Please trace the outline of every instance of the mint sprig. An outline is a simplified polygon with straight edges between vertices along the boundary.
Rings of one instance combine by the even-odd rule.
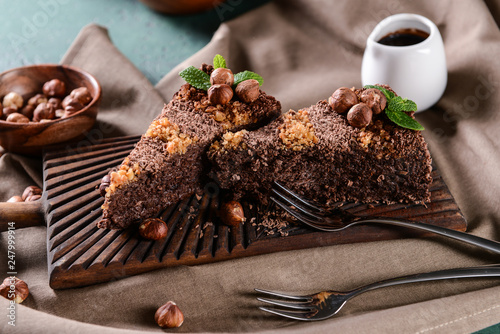
[[[424,127],[420,124],[413,118],[405,112],[417,111],[417,106],[415,102],[411,100],[397,96],[392,92],[382,87],[375,85],[367,85],[363,87],[367,89],[374,88],[379,90],[387,97],[387,105],[385,109],[385,113],[390,120],[399,126],[413,130],[420,131],[424,130]]]
[[[203,71],[194,67],[195,66],[191,66],[178,73],[183,79],[194,87],[200,89],[207,90],[211,87],[210,79],[209,75]]]
[[[247,71],[240,72],[234,75],[234,83],[233,85],[235,86],[242,82],[250,79],[254,79],[258,81],[260,86],[264,85],[263,84],[263,78],[259,75],[256,73],[249,71],[245,70]]]
[[[191,66],[178,73],[185,81],[193,86],[193,87],[207,91],[211,86],[210,80],[210,76],[202,70],[198,69],[193,66]],[[244,81],[251,79],[254,79],[258,81],[260,86],[263,84],[263,78],[256,73],[249,71],[244,71],[238,73],[234,75],[234,82],[233,87]],[[213,60],[213,65],[215,69],[220,68],[226,68],[226,61],[220,54],[216,54]]]
[[[226,66],[226,62],[224,58],[219,54],[216,54],[213,60],[213,65],[215,69],[220,68],[227,68]]]

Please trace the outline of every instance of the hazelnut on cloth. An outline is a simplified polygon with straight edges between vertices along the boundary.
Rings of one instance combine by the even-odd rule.
[[[21,303],[28,297],[29,293],[28,285],[22,280],[16,277],[6,277],[0,287],[0,295],[10,300],[12,300],[16,303]]]
[[[179,327],[183,324],[184,320],[184,315],[174,301],[170,301],[158,308],[155,314],[155,320],[158,325],[163,328],[174,328]]]

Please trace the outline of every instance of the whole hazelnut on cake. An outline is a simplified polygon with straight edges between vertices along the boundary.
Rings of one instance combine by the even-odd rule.
[[[387,103],[387,99],[383,92],[379,90],[374,88],[370,88],[361,92],[360,97],[360,101],[368,105],[372,110],[373,114],[380,114],[385,108]]]
[[[353,106],[358,103],[358,98],[354,92],[350,89],[346,87],[341,87],[335,91],[329,99],[328,102],[331,108],[336,112],[341,114],[346,112]]]
[[[33,117],[33,121],[38,122],[42,120],[42,119],[46,119],[50,120],[55,118],[55,108],[51,105],[47,103],[43,102],[38,105],[34,111]]]
[[[211,73],[210,80],[211,85],[222,84],[229,85],[227,86],[232,86],[234,82],[234,78],[233,74],[231,70],[226,68],[217,68]]]
[[[20,123],[29,123],[30,120],[25,116],[19,113],[15,112],[10,114],[9,115],[6,120],[7,122]]]
[[[232,88],[228,85],[224,84],[216,84],[211,86],[208,90],[208,96],[209,100],[212,105],[217,105],[219,104],[224,105],[231,101],[231,100],[233,96],[233,92]]]
[[[250,103],[254,102],[258,98],[260,94],[260,90],[259,89],[260,85],[258,81],[254,79],[250,79],[244,81],[240,83],[236,86],[235,92],[239,99],[246,103]]]
[[[16,303],[21,303],[28,297],[29,293],[29,289],[27,284],[22,280],[16,277],[6,277],[0,287],[0,295],[10,300],[12,300]]]
[[[163,328],[173,328],[180,327],[184,321],[184,315],[174,301],[170,301],[158,308],[155,314],[155,320],[158,325]]]
[[[3,100],[2,104],[4,108],[8,107],[12,107],[18,109],[19,109],[23,106],[24,102],[23,98],[20,94],[13,92],[9,92],[3,99]]]
[[[362,128],[367,126],[371,123],[372,119],[372,110],[366,103],[360,103],[355,105],[348,111],[347,116],[347,120],[350,125],[357,128]]]
[[[66,87],[65,83],[58,79],[52,79],[44,84],[43,87],[43,92],[46,96],[53,97],[61,97],[65,95],[66,91]]]

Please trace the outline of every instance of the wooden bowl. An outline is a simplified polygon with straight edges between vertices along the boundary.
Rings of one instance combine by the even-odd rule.
[[[213,8],[225,1],[226,0],[139,0],[151,8],[157,11],[168,14],[182,15],[187,14],[191,14],[208,10]]]
[[[77,87],[87,87],[92,97],[92,101],[82,109],[71,116],[44,122],[15,123],[0,120],[0,144],[6,151],[31,155],[40,155],[43,149],[55,144],[68,143],[84,138],[84,134],[91,129],[95,122],[101,97],[101,87],[95,77],[84,71],[70,66],[47,64],[43,65],[33,65],[16,68],[0,73],[0,98],[11,92],[15,92],[21,95],[25,101],[36,94],[42,92],[43,83],[53,79],[59,79],[65,83],[67,94]]]

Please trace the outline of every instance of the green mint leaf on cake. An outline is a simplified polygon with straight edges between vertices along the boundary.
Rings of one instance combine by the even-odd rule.
[[[364,88],[367,89],[374,88],[380,90],[385,95],[388,100],[388,101],[395,97],[395,94],[392,92],[380,86],[374,85],[365,85]]]
[[[388,107],[390,110],[399,112],[406,111],[417,111],[417,107],[416,103],[406,98],[403,98],[399,96],[392,98],[388,103]]]
[[[220,54],[216,54],[213,60],[213,65],[215,69],[220,68],[227,68],[225,59]]]
[[[403,111],[399,111],[391,110],[390,108],[386,108],[385,112],[389,119],[398,125],[405,128],[418,131],[424,130],[424,127],[418,123],[415,119],[410,116]]]
[[[195,68],[194,66],[190,66],[179,73],[179,74],[186,82],[190,84],[194,87],[199,89],[208,90],[211,86],[210,82],[210,78],[208,74],[199,69]]]
[[[260,86],[264,85],[263,84],[263,78],[259,75],[256,73],[249,71],[244,71],[234,75],[234,83],[233,85],[235,86],[242,82],[250,79],[254,79],[258,81]]]
[[[399,126],[413,130],[420,131],[424,130],[424,127],[420,124],[412,117],[405,113],[408,112],[417,111],[417,106],[415,102],[411,100],[397,96],[389,90],[383,87],[375,85],[365,85],[364,88],[367,89],[374,88],[379,90],[386,96],[387,100],[387,105],[385,109],[385,113],[390,120]]]

